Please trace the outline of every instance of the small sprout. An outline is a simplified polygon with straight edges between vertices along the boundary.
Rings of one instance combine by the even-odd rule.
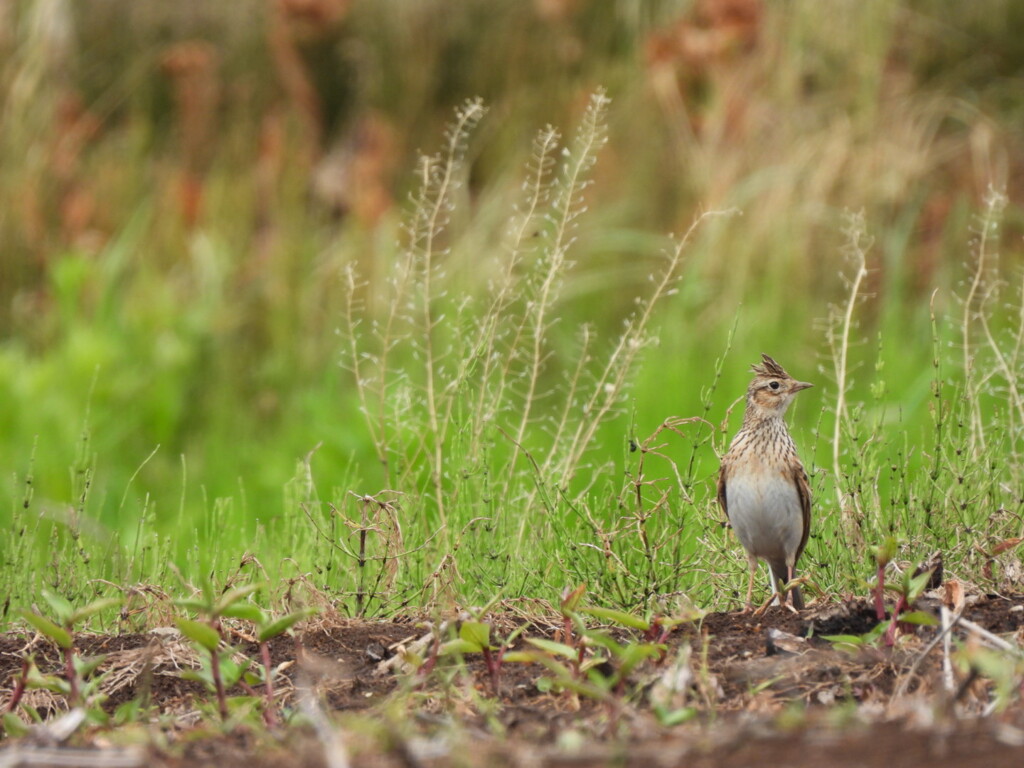
[[[631,629],[637,629],[642,631],[646,631],[650,629],[651,623],[646,620],[628,613],[608,608],[596,608],[585,608],[581,612],[604,621],[612,622]]]
[[[875,645],[889,627],[889,621],[877,625],[868,632],[862,635],[826,635],[822,637],[834,645],[836,650],[856,654],[863,648]]]
[[[72,648],[73,642],[71,634],[66,630],[47,618],[27,610],[23,609],[20,613],[25,620],[39,632],[54,642],[57,646],[66,651]]]
[[[883,542],[874,548],[874,555],[877,565],[882,568],[886,567],[891,560],[894,559],[898,550],[898,543],[894,537],[889,536],[884,539]]]
[[[584,583],[571,590],[567,589],[563,592],[560,604],[560,609],[563,615],[569,614],[576,611],[579,603],[586,591],[586,584]]]
[[[211,584],[205,583],[199,598],[187,598],[176,601],[177,605],[194,611],[204,617],[204,622],[182,617],[176,618],[176,624],[185,636],[206,653],[202,658],[200,669],[183,672],[183,677],[201,682],[216,695],[221,719],[227,721],[233,706],[236,710],[243,702],[229,700],[225,692],[237,683],[250,689],[252,685],[264,684],[263,707],[263,718],[269,728],[278,725],[273,683],[274,675],[281,670],[273,668],[268,644],[270,640],[287,632],[299,621],[315,613],[314,609],[304,609],[276,618],[247,599],[264,585],[257,583],[230,589],[217,596]],[[232,658],[234,649],[229,646],[221,651],[221,620],[225,618],[240,619],[254,624],[261,654],[262,669],[258,672],[250,671],[251,661],[237,662]],[[253,696],[235,698],[251,700]]]
[[[562,657],[571,660],[575,660],[577,656],[577,651],[574,647],[542,638],[527,638],[528,643],[554,656]]]
[[[220,636],[218,632],[208,624],[178,617],[174,620],[182,634],[202,648],[210,652],[215,652],[220,642]]]
[[[894,537],[888,535],[879,546],[873,547],[873,555],[876,562],[876,584],[874,591],[876,617],[879,622],[884,621],[886,617],[884,604],[885,570],[888,565],[895,557],[898,550],[898,543]]]
[[[18,695],[13,696],[7,711],[13,712],[18,703],[22,691],[26,688],[43,688],[66,696],[71,707],[85,705],[87,719],[93,722],[103,721],[106,717],[100,705],[105,697],[99,692],[99,679],[93,675],[105,657],[99,657],[83,660],[76,654],[72,631],[74,626],[107,609],[120,605],[121,601],[117,598],[101,598],[77,609],[63,596],[45,589],[40,592],[51,611],[51,618],[37,612],[23,609],[19,613],[27,623],[54,643],[61,651],[64,658],[63,677],[52,675],[42,675],[31,660],[24,665]]]

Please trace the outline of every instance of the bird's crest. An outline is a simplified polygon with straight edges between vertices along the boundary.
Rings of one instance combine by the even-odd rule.
[[[762,364],[752,364],[751,371],[760,376],[779,378],[790,378],[786,371],[772,358],[766,354],[762,353]]]

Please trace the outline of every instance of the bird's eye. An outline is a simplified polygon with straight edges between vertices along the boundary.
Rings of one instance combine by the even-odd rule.
[[[778,390],[781,384],[777,381],[771,381],[769,385],[772,390]]]

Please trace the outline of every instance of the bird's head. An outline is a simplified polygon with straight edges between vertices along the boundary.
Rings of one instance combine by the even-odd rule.
[[[782,417],[793,398],[800,391],[814,385],[795,380],[770,356],[762,353],[762,363],[753,365],[751,369],[755,375],[748,388],[747,395],[747,411],[760,418]]]

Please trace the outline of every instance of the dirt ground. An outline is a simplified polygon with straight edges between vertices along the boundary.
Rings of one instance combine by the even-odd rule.
[[[676,628],[668,638],[666,656],[637,666],[613,704],[537,684],[546,671],[537,663],[506,663],[502,669],[498,699],[478,653],[467,655],[464,667],[442,659],[426,684],[396,664],[398,649],[410,647],[427,632],[414,618],[382,622],[341,619],[309,623],[296,640],[285,636],[271,644],[273,664],[288,664],[278,695],[284,706],[301,708],[310,724],[287,728],[277,737],[244,725],[227,732],[213,728],[212,697],[197,683],[181,679],[181,670],[197,663],[194,651],[172,630],[110,636],[80,635],[75,640],[84,655],[106,654],[108,709],[140,697],[152,704],[148,725],[109,730],[81,729],[69,737],[55,737],[42,727],[26,737],[0,742],[0,765],[145,765],[173,768],[202,765],[254,768],[269,766],[453,766],[486,765],[518,767],[621,766],[837,766],[1019,766],[1024,764],[1024,708],[1019,687],[1006,708],[989,712],[996,672],[975,676],[961,664],[943,672],[945,653],[934,628],[922,628],[890,648],[881,643],[869,648],[837,650],[822,635],[861,635],[877,624],[873,610],[865,600],[811,606],[799,615],[775,606],[760,617],[739,613],[712,613]],[[1020,647],[1024,634],[1024,598],[983,595],[970,599],[962,617]],[[38,636],[0,634],[0,708],[9,698],[24,655],[32,652],[43,669],[57,669],[56,652]],[[546,620],[511,612],[488,617],[502,635],[527,622],[523,636],[561,640],[558,617]],[[983,636],[966,624],[952,629],[954,662],[959,648],[981,645]],[[654,714],[658,703],[669,709],[687,707],[691,717],[680,725],[664,726]],[[30,692],[43,715],[60,715],[63,704],[42,690]],[[258,659],[257,645],[236,634],[240,652]],[[1008,673],[1020,687],[1021,662]]]

